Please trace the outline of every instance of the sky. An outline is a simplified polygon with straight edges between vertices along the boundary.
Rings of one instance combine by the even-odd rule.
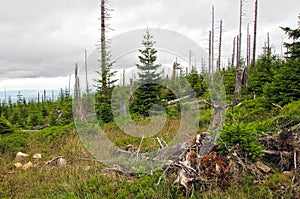
[[[89,55],[93,54],[96,50],[100,35],[100,9],[98,0],[28,0],[24,1],[16,0],[0,0],[0,89],[12,90],[33,89],[57,89],[67,87],[70,77],[74,72],[75,63],[82,64],[84,59],[84,49],[86,49]],[[222,62],[226,63],[232,52],[232,44],[234,36],[238,34],[239,16],[239,0],[111,0],[108,6],[113,9],[109,23],[113,31],[108,32],[108,36],[114,38],[120,34],[139,29],[151,28],[156,29],[163,29],[176,32],[196,42],[204,51],[208,51],[208,33],[211,28],[211,9],[214,4],[215,16],[215,43],[218,43],[218,26],[221,18],[223,22]],[[270,33],[270,41],[276,53],[281,54],[281,45],[283,41],[288,41],[286,35],[280,30],[279,26],[297,27],[297,17],[300,12],[300,0],[259,0],[257,54],[260,54],[268,33]],[[245,41],[246,28],[249,22],[250,32],[253,36],[254,0],[246,0],[243,4],[243,41]],[[193,57],[200,57],[198,50],[191,49]],[[127,41],[123,41],[118,46],[132,45]],[[245,42],[243,42],[242,53],[246,53]],[[142,36],[134,38],[141,43]]]

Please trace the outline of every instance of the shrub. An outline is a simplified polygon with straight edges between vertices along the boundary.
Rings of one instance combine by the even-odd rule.
[[[224,153],[226,153],[230,148],[234,147],[238,144],[243,150],[246,154],[248,156],[253,159],[255,159],[260,156],[262,151],[262,147],[258,144],[258,139],[257,132],[256,128],[252,125],[250,124],[246,124],[242,122],[237,123],[239,122],[234,121],[232,124],[226,123],[223,128],[220,137],[221,138],[219,142],[219,149]]]
[[[3,119],[5,118],[0,117],[0,134],[4,134],[11,133],[14,131],[12,127],[7,120]]]

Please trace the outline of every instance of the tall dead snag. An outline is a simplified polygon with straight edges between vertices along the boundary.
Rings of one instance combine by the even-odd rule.
[[[256,0],[255,3],[255,11],[254,24],[254,28],[253,43],[253,49],[252,58],[252,62],[251,67],[254,67],[255,63],[256,55],[256,46],[257,30],[257,21],[258,5],[258,0]]]
[[[221,55],[222,41],[222,30],[223,32],[222,27],[222,20],[220,20],[220,28],[219,43],[219,53],[218,57],[219,55],[218,60],[218,69],[220,72],[221,66]]]
[[[89,91],[88,79],[87,64],[87,51],[85,48],[84,52],[85,62],[85,70],[86,84],[86,92],[88,95]]]
[[[80,95],[80,85],[78,73],[78,65],[76,62],[75,67],[75,89],[74,96],[77,101],[79,101]]]
[[[238,45],[237,54],[237,58],[236,75],[236,81],[235,86],[234,97],[233,104],[236,105],[238,100],[238,96],[239,96],[242,85],[243,73],[241,58],[241,43],[242,31],[241,33],[242,26],[242,22],[243,4],[243,0],[240,0],[240,5],[239,28],[239,35],[237,40]]]
[[[250,64],[250,41],[249,26],[249,22],[247,25],[247,50],[246,55],[247,53],[246,58],[246,65],[249,66]]]
[[[212,76],[213,78],[214,66],[214,6],[212,6],[212,25],[211,40],[211,58],[212,62],[211,64],[212,72]],[[213,79],[212,80],[213,82]]]
[[[240,16],[239,21],[239,30],[238,45],[238,57],[237,64],[237,68],[240,68],[241,66],[241,47],[242,31],[242,15],[243,9],[242,11],[243,7],[243,0],[240,0],[240,14],[239,18]]]
[[[212,54],[211,49],[211,31],[209,31],[209,57],[208,64],[209,62],[208,70],[208,74],[211,74],[212,69],[211,71],[212,68],[211,64],[212,66],[211,62],[212,63],[211,59],[212,55],[211,57]]]
[[[236,41],[236,37],[234,37],[233,44],[233,50],[232,54],[231,67],[233,68],[234,67],[235,57],[235,51]]]

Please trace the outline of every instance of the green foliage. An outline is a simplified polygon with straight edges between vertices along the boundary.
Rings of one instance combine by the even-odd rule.
[[[294,60],[297,59],[299,60],[300,58],[300,15],[298,16],[299,22],[299,27],[295,29],[291,29],[290,27],[281,27],[282,30],[288,35],[289,39],[292,39],[293,41],[294,42],[290,43],[285,42],[284,45],[288,50],[285,54],[286,54],[288,59]]]
[[[270,48],[265,47],[264,49],[265,53],[259,57],[260,58],[256,61],[255,66],[249,69],[248,84],[247,88],[249,93],[252,94],[254,93],[259,96],[262,95],[264,85],[273,81],[274,79],[274,74],[278,69],[280,67],[281,63],[277,56],[273,55]]]
[[[294,101],[284,106],[277,117],[276,117],[278,126],[279,125],[282,125],[286,123],[292,122],[292,123],[296,124],[300,123],[300,100],[297,101]]]
[[[251,122],[255,121],[256,122],[261,121],[261,120],[270,116],[272,104],[267,101],[264,97],[259,97],[251,100],[246,100],[242,102],[239,106],[233,107],[228,113],[228,118],[234,118],[240,121],[247,122]]]
[[[159,85],[160,77],[160,73],[156,71],[159,69],[161,65],[156,63],[157,57],[156,55],[157,51],[153,46],[155,42],[152,41],[153,36],[151,35],[149,30],[147,28],[142,44],[144,45],[144,49],[139,50],[140,53],[139,60],[140,63],[136,65],[140,72],[138,72],[139,78],[140,78],[138,83],[139,87],[135,91],[132,97],[131,103],[129,108],[131,113],[138,113],[144,116],[144,117],[149,116],[149,112],[151,107],[156,104],[159,105],[163,105],[162,98],[162,86]]]
[[[188,82],[191,86],[192,87],[194,92],[195,92],[197,97],[201,97],[207,90],[207,87],[204,81],[203,76],[202,76],[199,74],[197,72],[195,68],[193,68],[191,72],[186,76],[186,78]]]
[[[7,158],[12,159],[14,158],[16,153],[20,151],[24,151],[23,152],[27,150],[29,146],[28,144],[29,142],[29,138],[25,136],[22,132],[17,132],[19,131],[1,136],[0,143],[0,157],[9,156],[9,157]]]
[[[150,31],[147,27],[146,33],[144,36],[144,41],[143,39],[142,43],[145,48],[144,49],[140,49],[139,52],[141,55],[138,56],[140,64],[136,64],[137,68],[141,71],[138,74],[142,85],[143,84],[158,83],[160,79],[160,73],[157,72],[161,65],[155,63],[157,60],[157,54],[156,56],[157,50],[152,46],[156,43],[152,41],[153,37],[154,36],[150,35]]]
[[[102,122],[107,123],[112,122],[113,120],[113,115],[111,109],[111,105],[107,103],[102,103],[98,109],[97,116],[98,114],[98,117]]]
[[[236,73],[236,69],[234,68],[233,68],[226,70],[223,74],[223,79],[226,93],[226,97],[232,98],[235,90]]]
[[[300,61],[294,60],[289,60],[291,61],[287,61],[280,66],[279,70],[275,73],[273,81],[271,83],[267,83],[264,87],[264,93],[267,98],[272,102],[282,105],[288,104],[290,102],[300,99],[300,80],[299,76],[300,72]]]
[[[13,127],[9,123],[4,117],[0,117],[0,135],[3,134],[12,133],[14,132]]]
[[[255,159],[260,156],[262,151],[262,147],[258,144],[258,138],[257,131],[255,127],[249,124],[246,124],[242,122],[234,122],[232,123],[226,123],[223,128],[220,136],[219,147],[220,150],[226,153],[230,149],[234,147],[238,144],[241,147],[248,157]]]

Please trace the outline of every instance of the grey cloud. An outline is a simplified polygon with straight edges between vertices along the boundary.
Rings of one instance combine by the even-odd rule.
[[[73,63],[83,61],[83,48],[88,48],[90,53],[93,49],[99,37],[99,23],[98,19],[100,14],[99,0],[28,0],[24,1],[14,0],[0,0],[1,5],[0,10],[0,78],[51,76],[67,75],[73,72]],[[207,46],[207,33],[210,28],[211,6],[215,4],[216,26],[218,25],[218,20],[223,19],[224,27],[223,57],[225,61],[231,53],[233,38],[238,32],[239,1],[225,0],[220,1],[202,0],[130,0],[111,0],[110,6],[115,10],[112,12],[111,27],[117,30],[108,35],[116,35],[122,32],[139,28],[153,27],[158,28],[164,28],[177,31],[193,39],[203,46]],[[288,3],[278,0],[260,0],[259,5],[259,37],[258,45],[262,45],[265,38],[265,31],[272,31],[271,25],[289,26],[291,24],[297,24],[297,16],[299,12],[300,2],[296,0],[289,0]],[[245,2],[244,28],[247,23],[253,24],[253,0]],[[272,38],[277,45],[280,33],[276,32]],[[140,43],[143,34],[137,39]]]

